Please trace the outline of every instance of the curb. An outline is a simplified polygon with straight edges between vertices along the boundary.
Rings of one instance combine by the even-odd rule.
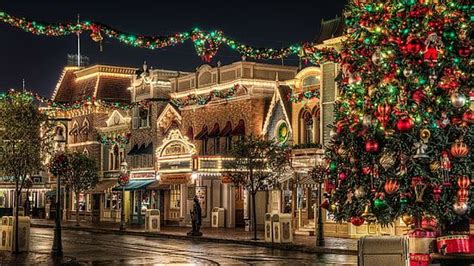
[[[117,229],[95,228],[84,226],[77,227],[75,226],[62,226],[63,229],[74,231],[84,231],[93,233],[110,234],[124,235],[141,236],[159,238],[163,238],[183,240],[190,240],[192,241],[197,240],[216,243],[237,244],[242,245],[264,247],[274,249],[289,251],[296,251],[308,253],[323,254],[355,255],[358,254],[356,250],[343,249],[339,249],[327,247],[314,247],[298,244],[271,243],[261,242],[257,242],[249,240],[243,240],[225,239],[202,236],[202,237],[171,234],[133,231],[128,231],[122,232]],[[46,224],[36,224],[32,223],[30,227],[41,228],[54,228],[54,225]]]

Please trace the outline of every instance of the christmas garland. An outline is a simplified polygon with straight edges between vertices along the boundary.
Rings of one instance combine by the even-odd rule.
[[[98,139],[98,140],[101,144],[108,145],[116,145],[114,144],[120,145],[124,145],[128,144],[131,136],[131,133],[128,133],[124,135],[119,135],[112,137],[104,135],[100,135]]]
[[[221,45],[226,45],[239,53],[243,56],[251,58],[264,60],[285,58],[290,56],[295,55],[305,61],[309,61],[314,64],[318,64],[327,61],[339,61],[340,57],[338,53],[332,48],[316,48],[316,43],[311,42],[294,44],[280,49],[268,48],[260,48],[244,44],[227,37],[220,31],[213,31],[207,32],[196,28],[189,31],[174,34],[167,36],[153,36],[137,35],[117,30],[101,23],[92,22],[86,21],[74,23],[61,23],[57,24],[40,22],[21,17],[16,17],[4,12],[0,11],[0,21],[27,32],[37,35],[54,36],[52,37],[64,36],[88,31],[92,40],[96,42],[102,42],[103,38],[102,34],[130,46],[148,49],[160,49],[181,44],[190,39],[193,43],[197,54],[206,62],[210,62],[215,55]]]
[[[174,104],[179,108],[181,108],[192,105],[198,105],[203,106],[207,104],[212,100],[215,98],[227,99],[227,100],[231,98],[236,94],[240,87],[240,85],[236,83],[233,87],[228,90],[220,91],[216,90],[212,91],[207,95],[202,95],[204,96],[194,94],[190,94],[187,96],[183,98],[177,99],[173,99],[171,100],[173,104]]]
[[[310,90],[298,93],[289,93],[288,95],[288,99],[293,103],[298,103],[302,102],[306,100],[310,100],[315,98],[319,99],[320,95],[320,94],[319,90],[313,89],[315,90]]]

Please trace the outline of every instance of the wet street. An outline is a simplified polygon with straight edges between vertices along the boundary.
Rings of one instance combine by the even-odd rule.
[[[324,254],[320,255],[298,252],[274,250],[268,248],[228,244],[170,239],[154,238],[108,234],[97,234],[85,232],[63,230],[63,244],[65,257],[80,264],[109,265],[115,265],[126,264],[130,265],[189,264],[200,265],[204,264],[209,265],[219,264],[250,265],[357,265],[357,256]],[[31,251],[40,259],[50,253],[54,230],[45,228],[31,228]]]

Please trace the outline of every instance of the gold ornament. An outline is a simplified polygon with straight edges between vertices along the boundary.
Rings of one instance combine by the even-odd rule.
[[[462,139],[458,139],[452,145],[450,150],[453,157],[460,158],[466,157],[468,155],[469,151],[469,147],[464,143]]]
[[[414,224],[414,220],[415,220],[413,216],[407,213],[403,214],[401,218],[403,222],[406,226],[410,226],[410,225]]]
[[[337,209],[337,205],[333,203],[334,204],[331,204],[329,208],[330,212],[334,213],[334,211],[335,213]]]
[[[95,42],[99,42],[103,40],[103,38],[100,32],[99,31],[95,31],[90,34],[91,39]]]
[[[377,90],[375,85],[372,85],[368,87],[368,93],[369,97],[375,96],[374,95],[376,91]]]
[[[440,166],[440,162],[438,161],[433,161],[430,165],[430,170],[434,173],[435,173],[439,170]]]
[[[343,158],[347,158],[348,154],[349,154],[348,150],[347,150],[342,146],[340,146],[337,151],[338,155],[339,155]]]
[[[365,205],[365,209],[363,213],[362,212],[361,217],[365,219],[366,222],[370,224],[370,223],[374,223],[376,220],[376,218],[374,214],[370,212],[370,205],[369,203]]]
[[[379,161],[380,165],[386,170],[387,170],[392,167],[395,163],[395,159],[392,153],[386,152],[384,152],[380,158]]]
[[[431,133],[428,129],[424,128],[426,129],[422,129],[420,132],[420,137],[426,144],[431,135]]]
[[[357,199],[360,199],[364,197],[365,195],[365,189],[361,186],[360,186],[355,190],[354,195]]]

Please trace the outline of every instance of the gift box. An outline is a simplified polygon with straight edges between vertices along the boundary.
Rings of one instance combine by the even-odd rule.
[[[470,253],[473,254],[474,254],[474,235],[472,234],[470,235],[469,236],[469,241]]]
[[[470,236],[468,235],[451,235],[447,236],[439,237],[437,239],[437,246],[439,253],[443,254],[464,253],[470,253]]]
[[[432,252],[433,243],[436,239],[437,233],[432,231],[428,231],[420,229],[416,229],[408,233],[409,241],[409,253],[412,254],[429,254],[431,250]]]
[[[428,254],[411,254],[409,255],[410,261],[409,266],[428,266],[430,262],[430,255]]]

